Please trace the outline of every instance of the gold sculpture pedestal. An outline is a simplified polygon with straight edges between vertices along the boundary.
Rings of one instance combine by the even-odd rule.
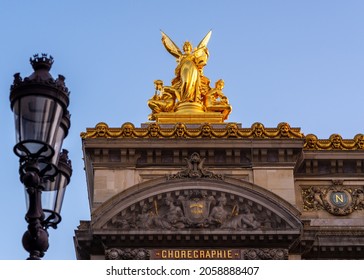
[[[212,123],[221,123],[223,122],[223,118],[222,114],[213,112],[192,113],[184,113],[176,112],[174,113],[161,113],[155,114],[155,119],[157,123]]]
[[[161,112],[154,115],[155,119],[157,123],[221,123],[224,121],[224,117],[221,113],[217,112],[205,112],[204,107],[201,103],[195,102],[185,102],[177,105],[175,111],[176,112]]]

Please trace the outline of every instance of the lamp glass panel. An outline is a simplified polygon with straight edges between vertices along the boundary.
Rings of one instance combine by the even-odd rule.
[[[63,112],[62,106],[53,99],[44,96],[32,95],[27,95],[15,101],[13,111],[14,111],[16,131],[16,142],[27,141],[23,145],[28,149],[30,153],[35,154],[40,150],[41,146],[37,141],[47,144],[53,147],[56,140],[56,134],[58,130]]]
[[[42,192],[42,207],[45,212],[45,219],[47,219],[51,214],[52,213],[60,214],[66,187],[68,182],[66,178],[62,172],[60,172],[57,176],[55,180],[51,183],[50,181],[45,184],[44,189]]]

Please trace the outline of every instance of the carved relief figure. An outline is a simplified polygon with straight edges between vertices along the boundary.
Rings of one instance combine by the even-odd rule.
[[[252,126],[253,137],[259,138],[263,138],[264,136],[264,132],[265,130],[263,124],[259,123],[254,123]]]
[[[284,137],[289,137],[290,128],[289,124],[284,122],[285,123],[281,123],[278,125],[280,132],[281,136]]]
[[[308,134],[306,137],[305,141],[304,148],[311,149],[316,149],[317,147],[317,143],[318,139],[317,139],[316,135],[312,134]]]
[[[108,135],[108,125],[105,123],[101,122],[96,125],[96,135],[100,137],[107,137]]]
[[[217,205],[212,208],[210,215],[208,219],[210,224],[215,224],[219,226],[223,225],[227,219],[229,215],[228,211],[225,210],[225,207],[227,200],[225,196],[220,196],[222,197],[219,197],[217,201],[218,201]]]
[[[129,123],[124,123],[122,126],[122,132],[121,134],[125,137],[132,137],[133,135],[134,130],[135,128],[133,124],[128,122]]]
[[[203,137],[211,137],[212,135],[212,129],[210,124],[204,124],[203,126],[202,124],[201,133]]]
[[[148,229],[153,227],[155,224],[154,220],[156,215],[157,214],[153,212],[148,204],[144,204],[141,210],[141,213],[138,214],[136,218],[136,223],[138,228],[144,228]]]
[[[342,139],[341,135],[337,134],[332,134],[334,135],[331,135],[329,139],[330,139],[332,145],[332,149],[341,149],[342,145]]]
[[[166,220],[172,227],[181,229],[185,227],[186,218],[185,220],[184,214],[181,208],[180,207],[175,205],[174,202],[173,198],[169,197],[167,197],[166,200],[166,204],[169,208],[167,213],[166,216]]]
[[[152,137],[158,137],[159,135],[160,130],[160,126],[159,125],[155,123],[151,123],[148,128],[149,134]]]
[[[314,208],[317,209],[322,209],[320,208],[325,206],[324,205],[322,198],[322,192],[319,188],[315,187],[312,188],[313,192],[313,196],[314,202],[313,200],[314,206]]]
[[[353,196],[357,199],[355,199],[355,209],[364,209],[364,190],[362,189],[357,189],[353,192]]]
[[[364,149],[364,135],[362,134],[357,134],[354,138],[356,144],[358,149]]]
[[[222,228],[238,230],[236,229],[248,229],[246,228],[255,229],[259,227],[260,227],[260,222],[257,221],[255,214],[251,212],[250,208],[246,205],[244,205],[242,214],[238,214],[238,209],[236,209],[236,213],[235,215],[231,215],[229,219],[222,225]]]
[[[243,224],[243,228],[250,228],[255,229],[259,227],[260,227],[260,223],[257,219],[256,215],[255,214],[251,212],[250,207],[249,208],[246,204],[244,208],[243,207],[243,212],[240,216]]]
[[[227,136],[230,137],[238,137],[238,126],[234,123],[229,123],[227,126]]]
[[[185,124],[181,123],[177,123],[179,124],[176,124],[175,131],[177,137],[184,137],[187,129]]]

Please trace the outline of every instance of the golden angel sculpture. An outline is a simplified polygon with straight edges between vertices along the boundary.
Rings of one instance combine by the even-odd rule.
[[[152,109],[152,113],[149,117],[150,120],[156,120],[156,116],[160,113],[171,113],[197,115],[203,113],[217,113],[222,116],[222,120],[226,119],[231,111],[231,107],[228,103],[228,99],[223,94],[222,90],[224,83],[222,79],[218,81],[215,88],[210,88],[210,80],[204,76],[203,69],[207,63],[209,56],[209,52],[207,46],[211,36],[211,30],[193,50],[192,43],[186,41],[183,46],[183,53],[179,48],[163,31],[162,33],[162,42],[168,52],[176,58],[177,66],[175,69],[175,76],[172,81],[170,86],[164,86],[162,80],[155,80],[155,94],[148,102],[148,106]]]

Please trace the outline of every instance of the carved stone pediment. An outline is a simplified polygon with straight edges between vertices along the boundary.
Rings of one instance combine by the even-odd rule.
[[[162,194],[159,198],[157,197],[138,202],[127,209],[121,212],[116,216],[107,224],[107,228],[115,228],[126,230],[166,230],[195,229],[246,230],[259,230],[285,229],[290,227],[286,222],[270,211],[247,199],[222,192],[194,189],[189,190],[170,192]]]
[[[201,188],[185,188],[187,189],[168,191],[164,192],[136,201],[127,207],[120,210],[103,225],[101,229],[110,230],[116,230],[126,232],[162,232],[166,230],[170,232],[191,231],[195,232],[208,230],[224,232],[257,231],[288,231],[299,227],[298,223],[294,224],[286,216],[282,216],[281,210],[272,208],[272,205],[264,205],[265,202],[260,202],[253,199],[253,197],[246,197],[220,190]]]

